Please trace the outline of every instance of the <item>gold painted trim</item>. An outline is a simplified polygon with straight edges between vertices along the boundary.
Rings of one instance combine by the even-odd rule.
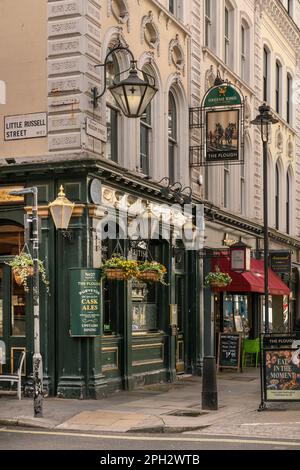
[[[26,348],[24,347],[12,347],[10,353],[11,371],[12,375],[13,374],[15,370],[14,367],[14,351],[23,351],[26,353]],[[23,370],[21,374],[23,377],[26,376],[26,354],[24,360],[23,365]]]
[[[102,366],[102,371],[108,371],[115,370],[119,370],[119,348],[117,347],[105,347],[101,349],[102,352],[115,351],[116,351],[116,357],[117,361],[115,365],[114,363],[114,367],[110,367],[110,365],[109,364],[104,366]]]
[[[164,345],[164,343],[153,343],[151,344],[144,344],[134,345],[133,344],[132,349],[140,349],[151,348],[153,349],[154,347],[161,346],[163,347]]]
[[[84,212],[85,206],[84,204],[75,204],[72,214],[72,218],[75,217],[80,217],[82,216]]]
[[[132,366],[135,367],[143,365],[147,365],[160,364],[164,363],[164,359],[158,359],[156,360],[150,361],[144,360],[146,361],[134,361],[132,362]]]
[[[39,206],[38,209],[38,215],[43,218],[48,218],[49,216],[49,210],[48,206]],[[23,209],[25,209],[26,213],[31,215],[32,213],[32,206],[27,206]]]

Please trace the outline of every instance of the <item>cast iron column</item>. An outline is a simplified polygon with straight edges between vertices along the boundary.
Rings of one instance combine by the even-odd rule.
[[[268,220],[268,158],[268,142],[263,140],[263,189],[264,211],[264,286],[265,308],[265,334],[269,334],[269,283],[268,281],[269,277],[268,273],[269,265],[269,243]]]
[[[34,344],[33,367],[34,393],[34,417],[43,417],[42,370],[43,372],[42,363],[42,357],[40,351],[40,325],[39,302],[39,265],[38,267],[39,251],[38,214],[38,200],[37,196],[38,192],[37,187],[32,187],[33,197],[32,220],[32,234],[33,256],[33,265],[34,269],[33,284],[33,305],[34,327]]]

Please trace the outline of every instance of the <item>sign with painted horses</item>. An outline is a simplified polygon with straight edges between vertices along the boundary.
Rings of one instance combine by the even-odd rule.
[[[243,163],[243,157],[244,137],[243,139],[244,128],[243,124],[244,118],[244,100],[238,89],[226,82],[221,85],[212,87],[207,93],[203,100],[204,126],[203,138],[204,164],[208,165],[211,164]]]

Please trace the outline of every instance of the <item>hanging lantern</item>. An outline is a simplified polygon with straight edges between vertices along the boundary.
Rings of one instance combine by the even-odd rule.
[[[244,243],[240,241],[230,247],[230,256],[231,270],[234,271],[239,272],[250,271],[251,267],[251,248],[249,247]]]
[[[60,190],[58,196],[56,200],[49,204],[49,208],[55,225],[57,229],[67,230],[72,214],[75,204],[71,202],[67,199],[65,195],[63,186],[60,186]]]

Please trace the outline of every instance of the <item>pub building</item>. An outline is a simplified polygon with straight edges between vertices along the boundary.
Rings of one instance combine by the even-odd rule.
[[[196,252],[186,250],[183,241],[176,238],[176,220],[172,222],[170,236],[149,241],[129,239],[122,236],[122,224],[116,228],[115,239],[101,239],[100,223],[112,213],[120,214],[123,208],[138,202],[144,210],[150,206],[160,225],[167,217],[166,212],[175,201],[165,199],[158,184],[142,180],[133,174],[123,173],[112,164],[91,159],[79,162],[73,161],[42,164],[9,165],[1,169],[0,208],[0,338],[6,344],[6,364],[2,364],[2,373],[9,372],[15,368],[21,351],[26,350],[23,383],[25,394],[30,393],[33,349],[32,280],[28,278],[29,293],[17,283],[8,263],[25,248],[30,247],[30,234],[24,227],[24,214],[30,215],[32,210],[31,196],[10,196],[10,190],[36,186],[38,190],[38,210],[40,221],[40,235],[39,258],[43,260],[49,282],[49,294],[41,281],[40,285],[40,323],[44,389],[47,394],[64,398],[99,398],[114,390],[129,389],[145,384],[174,381],[178,372],[198,373],[201,341],[199,337],[199,260]],[[116,253],[130,259],[142,260],[151,259],[160,262],[168,269],[165,283],[129,281],[103,280],[99,289],[100,329],[80,336],[73,329],[74,314],[80,316],[71,300],[79,299],[80,283],[71,281],[81,268],[83,273],[90,269],[99,271],[101,263]],[[49,203],[55,199],[62,185],[67,198],[75,204],[67,230],[56,230],[49,209]],[[84,305],[95,302],[85,300]]]

